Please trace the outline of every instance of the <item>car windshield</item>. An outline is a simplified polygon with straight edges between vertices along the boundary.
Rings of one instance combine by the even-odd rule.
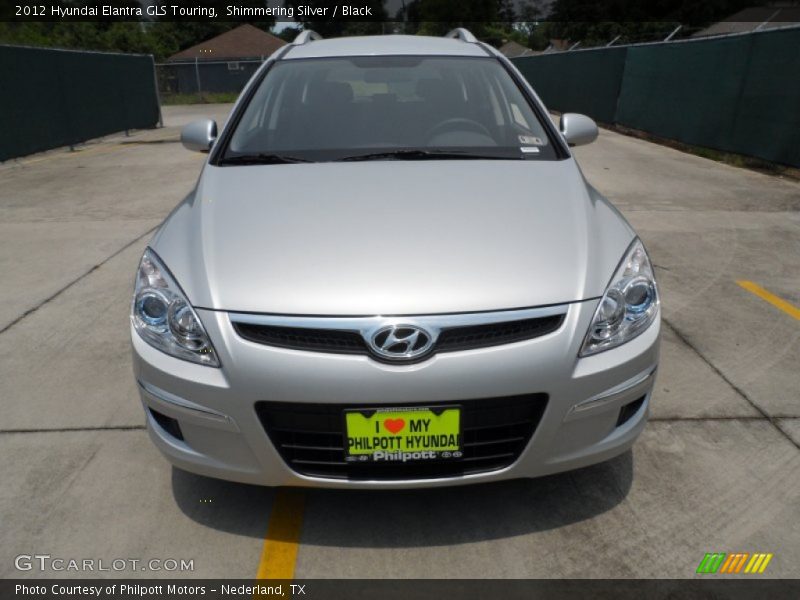
[[[535,159],[555,159],[557,155],[542,123],[510,75],[495,58],[393,56],[363,57],[292,59],[277,62],[268,72],[251,98],[220,160],[220,164],[246,164],[342,160],[420,160],[446,158]]]

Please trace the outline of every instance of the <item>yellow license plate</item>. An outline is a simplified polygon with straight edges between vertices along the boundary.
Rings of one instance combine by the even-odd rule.
[[[345,459],[349,462],[402,462],[444,459],[457,459],[462,457],[460,406],[447,407],[391,408],[370,410],[360,409],[345,411]]]

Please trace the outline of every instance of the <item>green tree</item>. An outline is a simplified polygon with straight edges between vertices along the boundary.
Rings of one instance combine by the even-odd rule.
[[[157,43],[147,32],[143,23],[127,21],[92,22],[88,21],[62,21],[54,22],[0,23],[0,43],[84,50],[138,53],[157,53]]]
[[[299,35],[303,28],[299,26],[289,26],[276,33],[274,31],[273,34],[287,42],[290,43]]]

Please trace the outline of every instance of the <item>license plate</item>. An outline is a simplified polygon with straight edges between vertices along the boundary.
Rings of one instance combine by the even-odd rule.
[[[411,462],[458,459],[462,457],[460,407],[456,406],[439,407],[362,409],[344,411],[345,427],[345,460],[349,462]]]

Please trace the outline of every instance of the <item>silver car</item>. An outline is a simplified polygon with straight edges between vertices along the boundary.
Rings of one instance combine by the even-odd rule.
[[[185,147],[210,154],[194,190],[165,220],[141,258],[130,315],[134,370],[153,443],[179,468],[213,477],[264,485],[394,488],[451,485],[544,475],[597,463],[626,451],[645,427],[659,354],[659,299],[652,265],[640,240],[622,216],[583,177],[569,147],[594,141],[598,128],[587,116],[564,114],[557,130],[532,88],[506,58],[461,28],[446,37],[388,36],[323,40],[309,31],[268,59],[246,86],[219,136],[214,121],[191,122],[181,134]]]

